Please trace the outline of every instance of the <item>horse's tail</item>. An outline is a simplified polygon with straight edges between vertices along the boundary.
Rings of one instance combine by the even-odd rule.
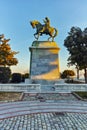
[[[58,30],[55,28],[54,27],[55,32],[53,38],[57,36],[58,34]]]

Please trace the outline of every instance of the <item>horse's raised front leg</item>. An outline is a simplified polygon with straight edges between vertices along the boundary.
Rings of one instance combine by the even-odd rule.
[[[37,41],[39,38],[39,34],[35,33],[34,36]]]
[[[49,41],[51,37],[49,37],[48,40]]]

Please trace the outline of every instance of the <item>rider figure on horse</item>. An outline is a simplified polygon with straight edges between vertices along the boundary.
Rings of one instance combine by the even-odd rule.
[[[45,20],[43,20],[45,24],[45,28],[48,29],[50,26],[50,21],[48,17],[45,17]]]

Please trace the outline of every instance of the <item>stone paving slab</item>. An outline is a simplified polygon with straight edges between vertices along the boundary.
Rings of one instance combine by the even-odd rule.
[[[78,100],[73,94],[69,93],[35,93],[37,94],[33,93],[24,93],[22,99],[24,101],[28,100],[26,101],[32,101],[36,100],[36,101],[40,99],[40,97],[44,99],[45,100]]]
[[[87,130],[87,102],[76,99],[71,95],[69,94],[62,95],[60,96],[64,96],[65,99],[63,99],[63,97],[58,100],[58,94],[54,94],[52,95],[51,93],[47,95],[48,94],[43,94],[38,96],[42,96],[47,99],[44,102],[39,100],[40,99],[36,100],[34,98],[33,102],[32,100],[27,101],[27,98],[29,98],[30,95],[34,97],[36,94],[31,92],[29,96],[27,96],[25,101],[14,102],[4,103],[0,103],[0,130]]]
[[[87,114],[73,113],[58,113],[53,112],[49,113],[42,113],[34,114],[19,116],[14,117],[2,120],[0,120],[0,130],[87,130]]]

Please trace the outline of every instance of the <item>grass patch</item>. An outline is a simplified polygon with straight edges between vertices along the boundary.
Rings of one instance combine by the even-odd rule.
[[[20,100],[21,94],[23,93],[13,92],[0,92],[0,101],[16,101]]]
[[[82,98],[82,99],[86,99],[87,101],[87,92],[75,92],[75,94],[76,94]]]

